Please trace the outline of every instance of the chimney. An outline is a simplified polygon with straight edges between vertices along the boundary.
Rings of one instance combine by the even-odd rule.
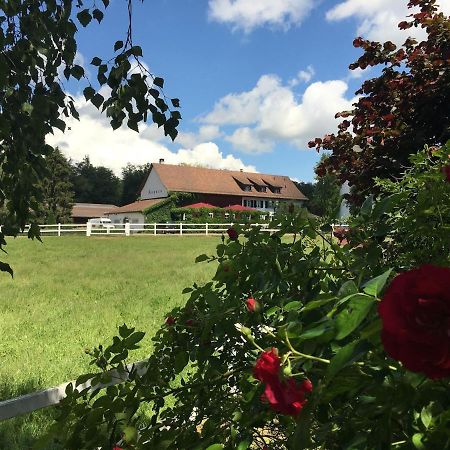
[[[164,163],[164,159],[162,158],[160,158],[159,161],[160,164],[163,164]]]

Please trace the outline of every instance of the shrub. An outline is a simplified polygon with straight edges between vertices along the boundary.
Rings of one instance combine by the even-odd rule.
[[[66,448],[112,448],[113,444],[125,449],[264,449],[424,449],[441,450],[450,446],[450,403],[450,342],[447,329],[450,322],[450,261],[448,242],[450,183],[445,175],[450,153],[448,146],[430,153],[430,148],[411,159],[413,166],[398,184],[377,180],[387,195],[367,200],[351,224],[353,232],[349,244],[342,247],[333,236],[330,227],[315,220],[305,211],[274,219],[280,230],[270,235],[255,229],[236,228],[232,239],[222,239],[214,256],[200,255],[196,261],[218,264],[213,281],[183,290],[191,296],[184,307],[173,309],[153,340],[154,351],[146,364],[146,374],[123,364],[144,334],[122,326],[110,346],[94,348],[91,362],[102,370],[99,374],[85,374],[77,380],[78,386],[90,378],[93,384],[109,382],[111,368],[128,377],[124,383],[93,394],[69,388],[53,431]],[[423,216],[425,203],[433,214]],[[425,240],[416,246],[417,237]]]

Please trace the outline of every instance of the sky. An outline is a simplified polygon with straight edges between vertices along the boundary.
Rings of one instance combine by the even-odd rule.
[[[105,165],[118,174],[127,163],[142,164],[164,158],[166,163],[187,163],[225,169],[255,171],[289,176],[293,179],[308,182],[314,180],[314,167],[321,156],[314,150],[308,149],[307,141],[337,130],[336,112],[352,108],[356,91],[364,79],[376,75],[373,71],[350,71],[348,67],[362,52],[352,47],[355,36],[382,41],[391,40],[400,45],[411,34],[421,38],[420,30],[400,31],[396,25],[409,14],[406,0],[146,0],[133,2],[133,41],[143,48],[143,60],[153,74],[164,78],[166,96],[180,99],[182,117],[177,138],[173,144],[163,131],[150,123],[140,125],[140,134],[123,127],[113,132],[108,121],[90,104],[86,103],[81,93],[86,84],[69,84],[65,89],[75,98],[81,121],[69,119],[67,131],[63,134],[58,131],[48,139],[50,144],[59,146],[66,155],[78,162],[87,154],[94,165]],[[93,23],[86,29],[79,28],[77,62],[85,67],[89,77],[95,79],[93,67],[88,64],[95,55],[109,60],[113,55],[112,48],[116,40],[125,40],[127,23],[126,1],[112,0],[101,24]],[[440,0],[440,5],[445,14],[450,14],[450,0]]]

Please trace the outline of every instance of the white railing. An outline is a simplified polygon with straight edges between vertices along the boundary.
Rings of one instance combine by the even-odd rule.
[[[180,222],[176,223],[155,223],[135,224],[131,223],[104,225],[94,225],[89,222],[85,224],[62,224],[40,225],[40,231],[43,236],[61,236],[69,234],[76,234],[90,236],[127,236],[140,234],[153,235],[215,235],[224,233],[235,224],[231,223],[212,223],[196,224]],[[263,224],[250,224],[251,227],[260,227],[261,231],[268,232],[275,232],[279,229],[269,228],[269,224],[265,223]],[[27,235],[29,228],[27,225],[21,235]],[[247,225],[239,224],[243,227]]]

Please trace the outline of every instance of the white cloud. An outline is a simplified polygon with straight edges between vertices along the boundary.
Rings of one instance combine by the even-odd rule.
[[[201,119],[205,123],[234,127],[234,129],[226,138],[238,150],[246,152],[258,153],[269,151],[278,143],[283,142],[292,144],[300,148],[306,148],[308,140],[336,130],[338,122],[334,117],[337,111],[350,109],[354,100],[346,96],[348,88],[347,83],[341,80],[321,81],[315,82],[306,87],[302,95],[298,96],[290,86],[284,85],[276,75],[264,75],[259,80],[254,88],[249,91],[236,94],[230,94],[218,101],[212,111]]]
[[[239,159],[231,155],[224,155],[215,143],[209,142],[196,145],[191,148],[181,148],[174,152],[158,141],[163,139],[163,132],[154,125],[140,125],[140,134],[124,127],[114,130],[110,127],[108,119],[97,111],[91,104],[85,102],[82,97],[75,97],[75,102],[80,115],[80,122],[70,117],[67,121],[67,128],[65,133],[56,130],[54,135],[48,135],[47,141],[50,145],[58,146],[65,155],[76,161],[82,160],[87,154],[90,158],[92,164],[105,166],[111,169],[119,176],[125,164],[130,163],[138,165],[157,161],[163,157],[166,162],[175,164],[179,163],[200,164],[215,168],[256,171],[253,166],[247,166]]]
[[[287,30],[292,25],[299,24],[309,13],[315,4],[314,0],[209,0],[209,19],[222,23],[230,24],[234,30],[241,30],[248,34],[256,28],[267,25]]]
[[[177,139],[177,143],[185,147],[192,147],[197,145],[203,142],[211,141],[222,136],[222,133],[217,125],[204,125],[200,126],[198,132],[179,132]]]
[[[314,68],[310,65],[304,70],[300,70],[297,75],[297,76],[290,80],[289,83],[290,86],[297,86],[300,82],[308,83],[311,81],[315,74],[315,72]]]
[[[326,15],[327,20],[332,21],[339,21],[350,18],[356,18],[358,24],[356,33],[368,39],[382,42],[390,40],[398,44],[403,44],[407,37],[410,36],[421,38],[425,35],[423,29],[410,29],[403,31],[398,29],[398,23],[407,19],[407,16],[416,11],[407,8],[407,0],[346,0],[341,2],[328,11]],[[450,0],[441,0],[438,2],[444,14],[450,14]]]

